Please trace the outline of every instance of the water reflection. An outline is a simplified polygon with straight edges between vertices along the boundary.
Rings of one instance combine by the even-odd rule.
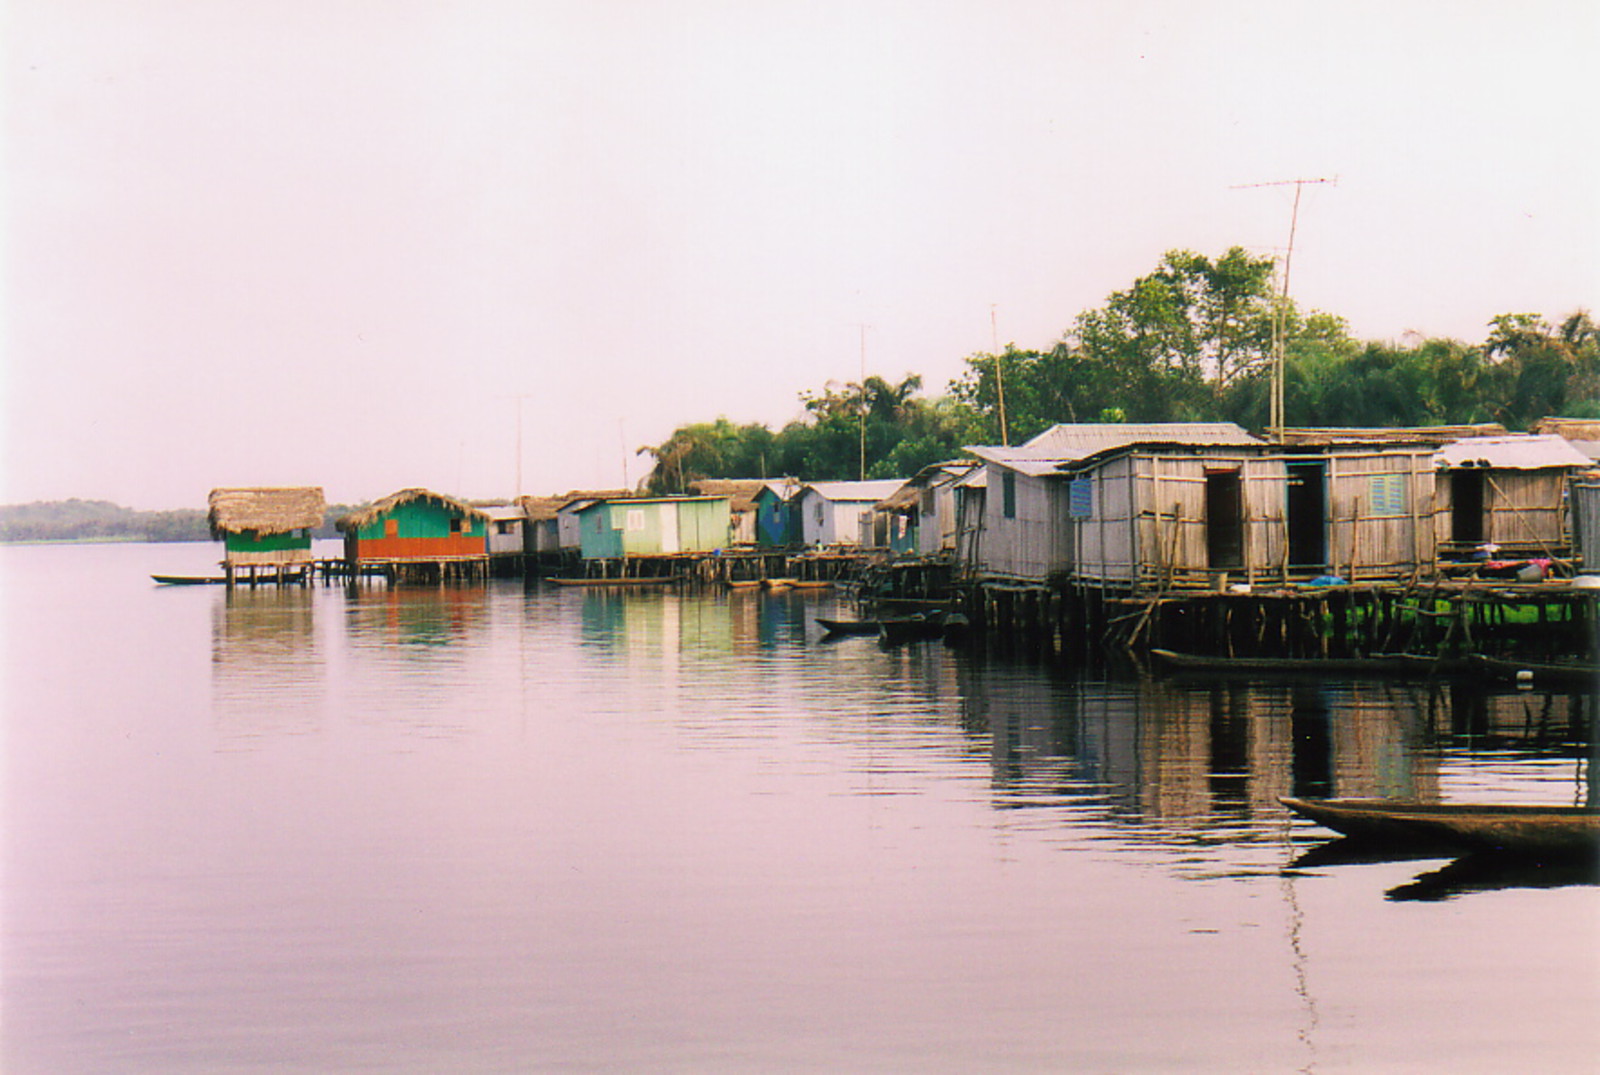
[[[320,727],[322,703],[326,693],[327,659],[316,632],[315,591],[308,587],[272,587],[228,589],[212,609],[213,716],[220,735],[239,742],[267,734],[304,734]]]

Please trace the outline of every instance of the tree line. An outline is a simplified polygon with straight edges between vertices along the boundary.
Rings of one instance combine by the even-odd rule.
[[[1058,422],[1230,421],[1257,431],[1269,426],[1271,370],[1278,352],[1283,356],[1286,425],[1304,427],[1388,427],[1495,422],[1519,431],[1550,415],[1600,419],[1600,331],[1586,310],[1552,322],[1534,313],[1508,313],[1492,318],[1481,342],[1416,338],[1394,343],[1353,339],[1345,319],[1320,311],[1303,312],[1274,285],[1274,261],[1234,247],[1215,259],[1189,251],[1169,251],[1154,270],[1077,317],[1049,349],[971,354],[961,374],[938,395],[925,395],[918,375],[894,383],[877,376],[801,394],[805,415],[779,429],[718,419],[679,426],[665,442],[640,449],[655,461],[644,487],[653,494],[684,492],[695,479],[796,476],[811,480],[906,477],[922,466],[961,455],[963,444],[1018,444]]]
[[[15,505],[0,505],[0,542],[142,541],[147,542],[212,541],[207,512],[195,509],[141,511],[102,500],[69,499],[62,501],[41,501]],[[326,510],[322,526],[312,532],[318,538],[338,537],[333,521],[358,509],[349,505],[331,505]]]

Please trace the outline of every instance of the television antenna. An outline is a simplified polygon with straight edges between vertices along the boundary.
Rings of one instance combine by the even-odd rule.
[[[1306,185],[1336,185],[1338,181],[1336,177],[1302,178],[1235,185],[1229,189],[1251,189],[1267,187],[1295,186],[1288,243],[1284,257],[1281,287],[1272,320],[1273,336],[1268,430],[1275,439],[1281,439],[1285,421],[1284,391],[1285,341],[1291,267],[1301,196]]]

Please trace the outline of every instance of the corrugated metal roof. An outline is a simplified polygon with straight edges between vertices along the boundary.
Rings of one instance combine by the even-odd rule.
[[[1049,428],[1019,447],[967,446],[966,450],[986,461],[1000,464],[1029,476],[1045,476],[1058,473],[1063,465],[1078,462],[1108,451],[1144,445],[1167,445],[1191,447],[1257,447],[1266,443],[1235,424],[1223,423],[1110,423],[1060,424]]]
[[[905,482],[901,479],[890,479],[886,480],[860,481],[814,482],[806,484],[805,489],[815,491],[821,496],[831,501],[861,501],[876,503],[887,498],[900,488]]]
[[[1445,446],[1433,455],[1436,466],[1443,468],[1536,469],[1575,467],[1586,468],[1592,465],[1592,461],[1561,437],[1553,435],[1511,435],[1502,437],[1484,437],[1463,439]]]
[[[519,504],[510,505],[506,504],[479,504],[479,509],[492,521],[498,522],[526,520],[528,516],[524,507]]]

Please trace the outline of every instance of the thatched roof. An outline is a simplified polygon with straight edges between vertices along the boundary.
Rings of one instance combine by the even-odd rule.
[[[402,504],[420,500],[429,501],[463,516],[481,519],[488,521],[488,515],[480,509],[462,500],[421,488],[412,488],[397,492],[372,503],[365,508],[339,519],[336,523],[337,528],[344,532],[360,529]]]
[[[755,498],[767,483],[765,479],[705,479],[691,482],[690,487],[695,493],[703,496],[726,497],[730,502],[730,510],[736,513],[753,511]]]
[[[212,490],[208,497],[208,520],[213,536],[250,531],[260,534],[275,534],[321,526],[326,508],[323,490],[319,487],[257,487],[253,488],[220,488]]]
[[[607,490],[573,490],[553,496],[524,496],[518,499],[529,520],[536,522],[554,520],[564,506],[582,500],[607,500],[628,498],[638,496],[633,490],[623,489]]]
[[[1279,443],[1291,445],[1316,445],[1344,443],[1374,445],[1442,445],[1462,438],[1505,435],[1508,431],[1499,423],[1478,423],[1480,424],[1392,428],[1381,427],[1286,428],[1279,431]]]

